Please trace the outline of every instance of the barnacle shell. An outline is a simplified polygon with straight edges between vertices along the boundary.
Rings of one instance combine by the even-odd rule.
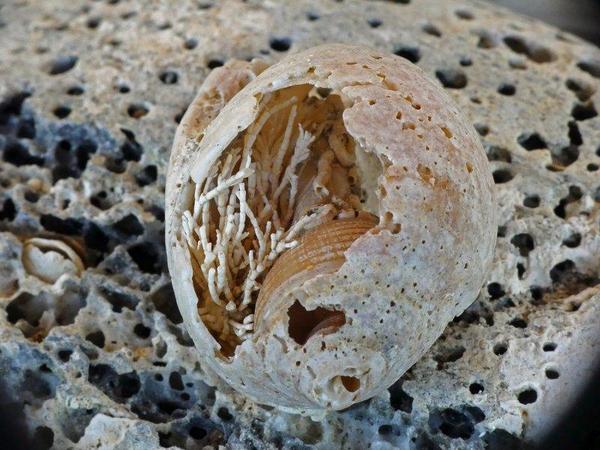
[[[495,243],[496,223],[492,179],[484,152],[475,132],[441,88],[405,59],[360,46],[334,44],[317,47],[288,57],[267,69],[259,62],[231,62],[211,73],[183,119],[174,142],[167,182],[167,253],[177,303],[206,370],[215,372],[231,386],[259,402],[301,412],[340,409],[377,394],[393,383],[430,347],[449,321],[475,300],[489,268]]]

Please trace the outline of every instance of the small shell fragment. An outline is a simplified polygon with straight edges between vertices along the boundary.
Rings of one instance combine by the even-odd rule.
[[[69,274],[79,276],[84,269],[84,265],[78,254],[64,242],[56,239],[34,238],[29,238],[24,244],[22,257],[25,270],[30,274],[48,283],[55,283],[62,275]]]
[[[360,46],[330,44],[292,55],[266,69],[263,63],[232,61],[211,73],[180,124],[172,150],[166,190],[166,236],[168,260],[177,302],[204,365],[238,390],[258,402],[302,413],[341,409],[380,393],[398,379],[439,337],[447,323],[475,299],[489,269],[497,236],[492,176],[480,140],[447,94],[418,68],[402,58]]]

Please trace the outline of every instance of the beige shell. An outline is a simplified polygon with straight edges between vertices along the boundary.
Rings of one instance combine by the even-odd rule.
[[[62,276],[66,274],[80,275],[84,269],[84,265],[81,259],[77,253],[63,241],[55,239],[49,239],[36,237],[28,239],[24,244],[22,257],[25,270],[30,274],[48,283],[54,283]]]
[[[329,44],[294,54],[265,70],[263,63],[233,61],[211,73],[181,122],[173,147],[167,182],[167,256],[178,305],[204,366],[255,401],[294,411],[312,413],[326,409],[341,409],[379,393],[400,377],[439,337],[447,323],[475,300],[489,268],[495,243],[496,221],[492,179],[479,138],[444,91],[417,67],[399,57],[360,46]]]

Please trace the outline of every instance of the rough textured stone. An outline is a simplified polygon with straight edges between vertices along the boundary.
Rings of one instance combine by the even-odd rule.
[[[329,448],[339,446],[366,448],[483,448],[524,438],[535,439],[557,420],[592,372],[600,332],[598,323],[600,252],[599,217],[600,116],[600,51],[587,43],[545,25],[484,4],[467,1],[406,0],[399,2],[218,2],[88,2],[11,2],[2,8],[0,88],[0,364],[9,395],[24,412],[31,435],[45,446],[86,448],[89,444],[193,448],[224,445],[234,448]],[[238,396],[203,372],[174,303],[163,251],[163,199],[166,165],[176,123],[210,69],[231,57],[244,59],[259,55],[272,62],[287,53],[329,41],[359,42],[408,57],[444,85],[479,132],[495,174],[501,222],[493,272],[475,304],[451,323],[433,348],[388,393],[317,422],[262,407]],[[79,252],[87,269],[79,276],[71,272],[50,284],[25,271],[22,261],[24,239],[32,237],[61,238]]]

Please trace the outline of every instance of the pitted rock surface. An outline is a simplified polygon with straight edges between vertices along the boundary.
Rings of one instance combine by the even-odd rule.
[[[502,448],[542,437],[574,400],[598,359],[600,291],[600,51],[589,44],[546,25],[479,2],[430,0],[314,2],[202,1],[186,2],[109,0],[33,2],[12,0],[0,9],[0,153],[0,367],[8,398],[1,399],[24,415],[32,440],[46,448],[196,448],[226,446],[233,448],[371,448],[379,449]],[[209,71],[228,59],[260,57],[271,63],[288,53],[326,42],[359,42],[408,58],[445,86],[479,132],[493,170],[501,218],[494,267],[475,304],[452,322],[432,349],[384,395],[319,420],[287,414],[248,401],[203,372],[177,310],[165,263],[163,194],[169,151],[178,121]],[[25,241],[33,236],[63,241],[80,255],[86,270],[68,272],[53,282],[27,270]]]

